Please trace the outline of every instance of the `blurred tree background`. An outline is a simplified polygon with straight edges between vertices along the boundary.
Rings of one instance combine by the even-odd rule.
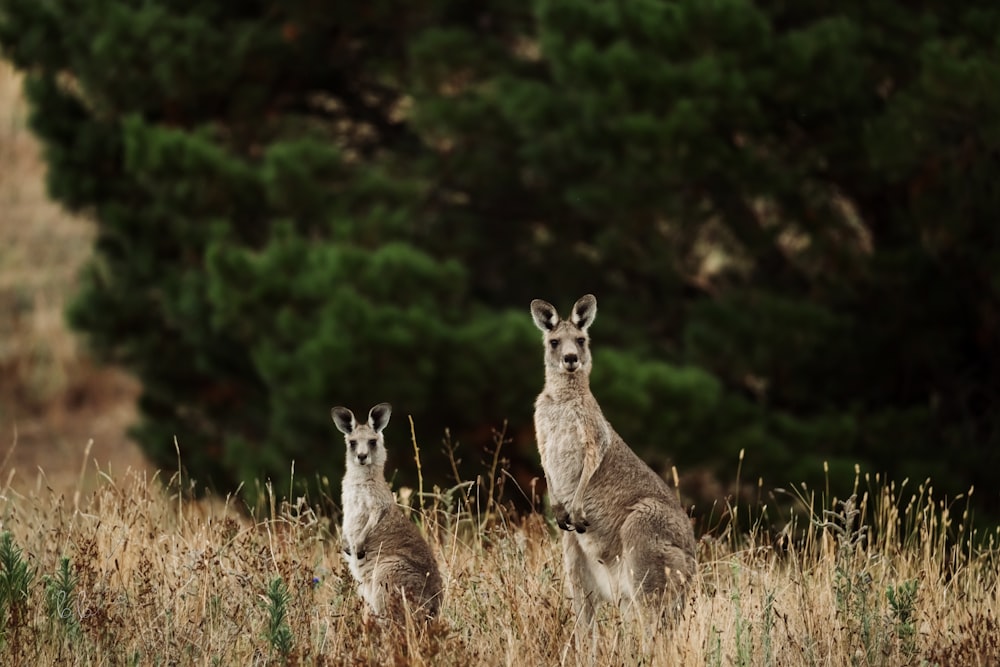
[[[980,508],[1000,513],[1000,203],[1000,7],[984,2],[678,0],[485,0],[223,2],[219,0],[0,0],[0,45],[25,74],[34,130],[45,144],[51,194],[66,207],[95,217],[100,227],[95,256],[68,316],[99,354],[132,370],[144,386],[136,438],[157,466],[176,466],[175,435],[190,475],[223,491],[259,478],[287,479],[293,458],[299,480],[320,473],[339,480],[344,455],[328,411],[336,403],[362,412],[381,400],[396,406],[389,437],[396,464],[409,472],[408,414],[428,455],[448,427],[474,466],[493,429],[509,419],[510,454],[533,465],[532,402],[542,384],[541,341],[526,309],[531,298],[546,298],[564,310],[586,291],[598,295],[593,390],[615,428],[648,460],[732,478],[744,449],[743,478],[774,484],[823,481],[823,461],[836,488],[849,489],[856,463],[896,479],[933,477],[936,489],[954,495],[975,484]]]

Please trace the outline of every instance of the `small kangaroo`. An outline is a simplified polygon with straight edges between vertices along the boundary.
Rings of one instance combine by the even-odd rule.
[[[442,596],[442,580],[433,553],[416,526],[402,514],[384,477],[386,454],[382,432],[388,423],[392,407],[387,403],[381,403],[371,408],[367,423],[359,424],[350,410],[343,407],[333,407],[331,414],[336,427],[346,436],[346,470],[342,485],[343,523],[342,527],[343,549],[351,572],[358,583],[359,592],[377,616],[403,620],[403,596],[415,612],[430,618],[438,614]]]
[[[593,621],[595,599],[599,597],[638,612],[650,611],[663,618],[679,612],[696,570],[695,543],[692,527],[676,496],[661,477],[645,464],[613,429],[590,390],[589,381],[592,362],[587,330],[596,317],[596,298],[588,293],[575,303],[569,320],[561,320],[555,308],[545,300],[532,300],[530,307],[534,322],[544,332],[545,358],[545,384],[535,403],[534,418],[537,442],[554,516],[563,533],[562,545],[568,586],[576,610],[588,623]],[[659,607],[666,598],[667,608]]]

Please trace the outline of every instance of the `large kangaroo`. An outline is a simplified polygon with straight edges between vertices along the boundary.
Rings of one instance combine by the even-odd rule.
[[[414,616],[434,617],[439,610],[442,594],[442,580],[433,553],[415,525],[403,516],[384,477],[386,454],[382,432],[389,420],[392,406],[382,402],[371,409],[367,423],[359,424],[350,410],[339,406],[332,409],[332,418],[337,428],[346,435],[346,471],[342,485],[343,522],[342,528],[343,546],[350,570],[358,583],[359,592],[377,616],[388,616],[400,622],[404,617],[403,596],[414,611]]]
[[[634,453],[606,420],[588,385],[592,362],[587,331],[596,317],[596,298],[588,293],[576,302],[569,319],[561,321],[553,305],[537,298],[530,305],[535,324],[544,332],[545,358],[545,386],[534,404],[536,437],[553,513],[560,528],[566,531],[562,539],[567,582],[576,610],[589,622],[593,620],[595,598],[599,597],[637,612],[651,611],[658,618],[680,610],[696,569],[693,529],[677,498],[665,482]]]

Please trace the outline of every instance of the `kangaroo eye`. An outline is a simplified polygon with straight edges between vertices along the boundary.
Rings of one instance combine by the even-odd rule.
[[[576,341],[578,345],[578,346],[583,347],[586,343],[586,339],[582,337],[579,338],[578,337]]]
[[[549,343],[551,348],[554,349],[558,348],[560,342],[556,339],[552,339]]]
[[[348,441],[348,442],[350,449],[353,450],[356,448],[357,442],[356,440],[352,439]]]
[[[375,447],[377,443],[377,439],[370,439],[368,442],[369,446],[374,447]]]

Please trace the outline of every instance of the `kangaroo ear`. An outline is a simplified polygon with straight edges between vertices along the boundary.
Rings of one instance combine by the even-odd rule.
[[[596,298],[593,294],[588,294],[580,298],[574,305],[571,317],[571,322],[582,330],[586,330],[593,322],[597,313]]]
[[[543,331],[551,331],[558,324],[560,320],[556,310],[552,305],[545,301],[540,299],[536,299],[531,302],[530,307],[533,319],[537,327]]]
[[[355,417],[349,409],[340,406],[332,408],[331,413],[332,418],[338,430],[345,434],[350,434],[355,429],[356,425]]]
[[[372,408],[369,414],[369,425],[378,433],[382,431],[388,424],[391,413],[391,405],[388,403],[380,403]]]

